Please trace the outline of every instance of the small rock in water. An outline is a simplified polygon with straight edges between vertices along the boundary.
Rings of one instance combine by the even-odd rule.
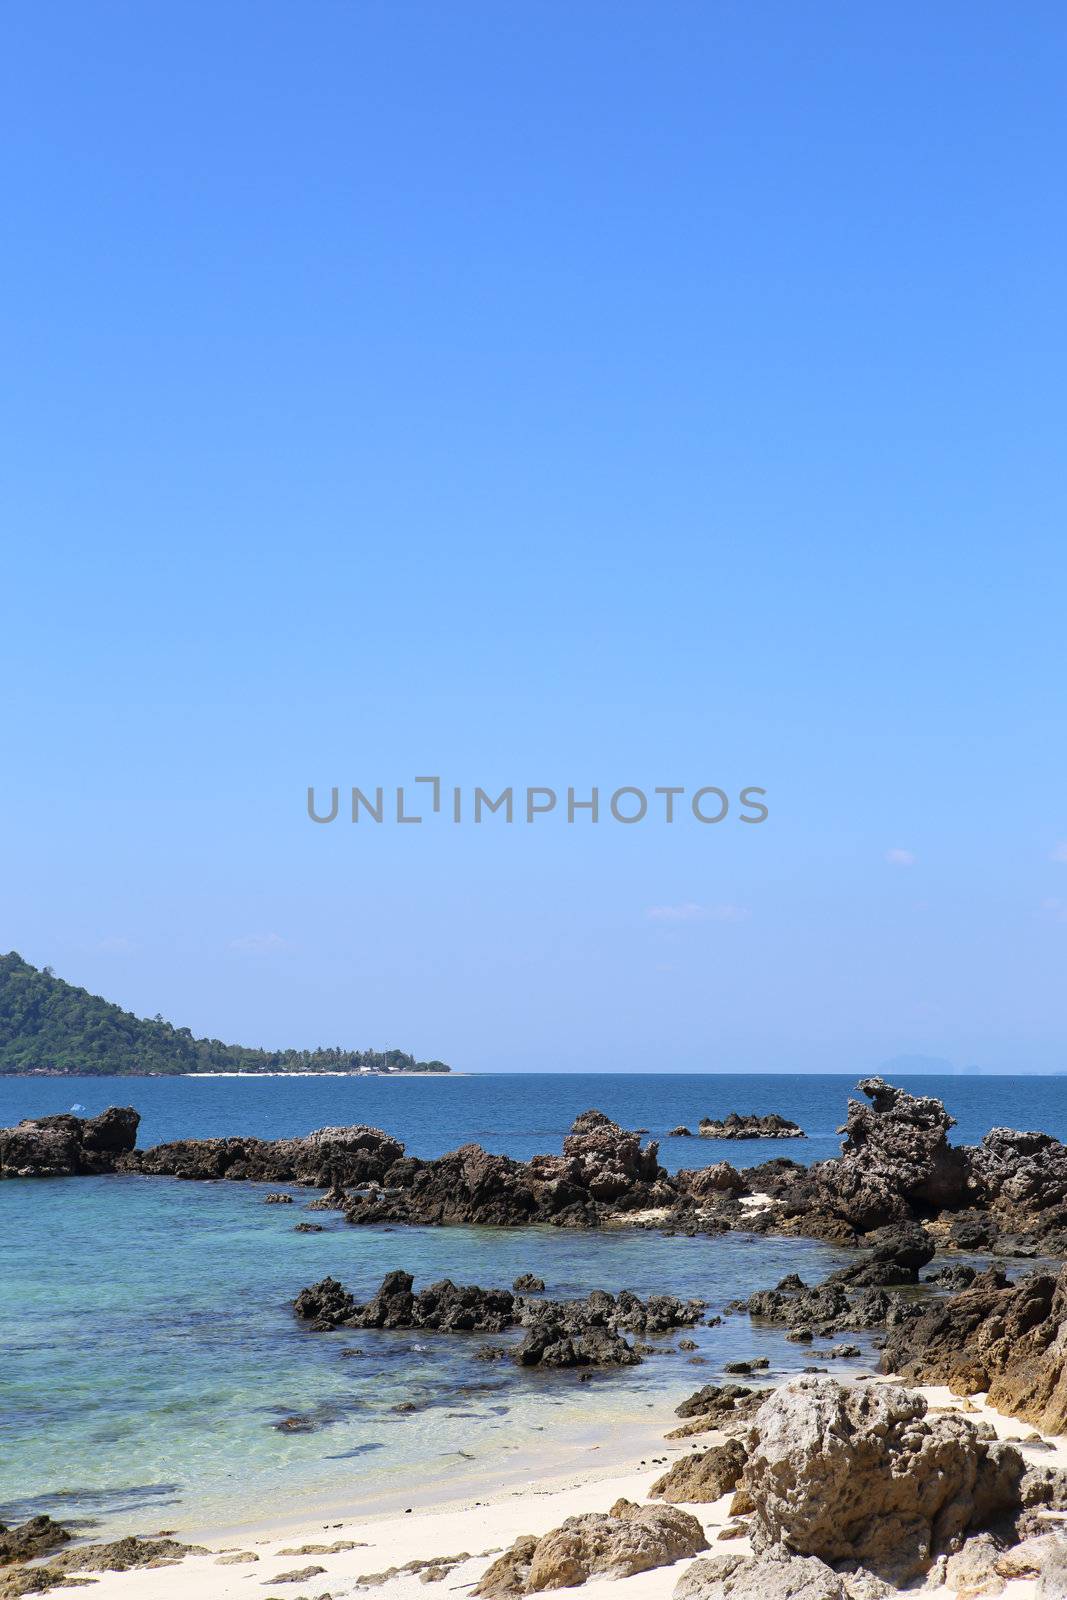
[[[293,1198],[290,1194],[281,1192],[271,1192],[264,1197],[263,1203],[268,1205],[273,1204],[293,1204]]]

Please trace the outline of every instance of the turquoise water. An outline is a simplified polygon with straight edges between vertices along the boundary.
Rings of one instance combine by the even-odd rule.
[[[443,1277],[506,1286],[522,1271],[538,1272],[552,1295],[582,1295],[593,1287],[702,1296],[713,1308],[795,1270],[815,1281],[843,1258],[820,1244],[736,1235],[707,1239],[554,1230],[351,1228],[329,1213],[315,1213],[323,1234],[294,1233],[311,1194],[295,1189],[295,1205],[264,1207],[259,1186],[123,1177],[0,1184],[4,1271],[0,1299],[0,1522],[42,1510],[126,1531],[248,1521],[318,1503],[413,1493],[432,1482],[502,1468],[508,1458],[557,1437],[589,1438],[609,1421],[622,1428],[718,1376],[723,1361],[765,1353],[775,1374],[800,1368],[811,1356],[776,1331],[753,1329],[745,1316],[694,1332],[705,1365],[692,1365],[673,1340],[640,1367],[583,1383],[572,1373],[540,1374],[471,1359],[483,1336],[372,1333],[316,1335],[296,1323],[288,1305],[300,1287],[330,1273],[366,1297],[388,1269],[405,1268],[422,1284]],[[301,1132],[324,1123],[371,1121],[401,1136],[413,1152],[427,1156],[471,1139],[519,1155],[557,1148],[574,1114],[592,1104],[651,1131],[731,1110],[777,1110],[809,1127],[809,1141],[730,1147],[731,1159],[748,1162],[774,1152],[816,1157],[833,1152],[849,1083],[844,1079],[544,1078],[435,1081],[0,1080],[0,1124],[49,1110],[132,1102],[145,1113],[143,1143],[181,1134]],[[1067,1131],[1067,1083],[1039,1079],[1021,1118],[1017,1082],[952,1079],[939,1084],[970,1140],[998,1121]],[[663,1147],[668,1165],[703,1164],[724,1152],[709,1141],[675,1140]],[[279,1433],[275,1423],[293,1414],[309,1420],[313,1432]],[[408,1416],[392,1409],[411,1400],[421,1409]]]

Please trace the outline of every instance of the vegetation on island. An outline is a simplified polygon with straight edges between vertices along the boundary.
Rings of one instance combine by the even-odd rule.
[[[440,1060],[420,1061],[402,1050],[348,1050],[339,1046],[271,1051],[194,1037],[189,1028],[177,1028],[163,1018],[143,1019],[56,976],[50,968],[36,969],[15,952],[0,957],[0,1075],[25,1074],[104,1076],[119,1075],[174,1075],[210,1072],[271,1073],[373,1072],[380,1073],[417,1072],[446,1073],[451,1069]]]

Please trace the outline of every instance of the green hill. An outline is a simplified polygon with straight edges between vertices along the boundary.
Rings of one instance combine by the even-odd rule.
[[[111,1003],[57,978],[49,968],[38,970],[13,952],[0,957],[0,1075],[35,1073],[68,1075],[179,1074],[216,1071],[308,1073],[368,1069],[380,1072],[448,1072],[450,1067],[439,1061],[419,1062],[403,1051],[347,1050],[337,1047],[308,1050],[266,1051],[193,1036],[188,1028],[176,1028],[161,1018],[141,1019]]]

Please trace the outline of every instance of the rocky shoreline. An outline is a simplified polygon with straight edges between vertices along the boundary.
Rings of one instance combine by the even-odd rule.
[[[868,1102],[849,1100],[840,1156],[806,1167],[784,1156],[740,1170],[725,1162],[668,1173],[659,1163],[657,1146],[593,1109],[578,1116],[558,1155],[542,1154],[522,1162],[470,1144],[435,1159],[408,1156],[401,1141],[377,1127],[326,1127],[304,1137],[269,1141],[246,1137],[178,1141],[137,1150],[138,1113],[133,1108],[111,1108],[95,1119],[63,1115],[30,1120],[0,1132],[0,1178],[27,1178],[125,1173],[206,1181],[285,1183],[324,1189],[326,1206],[335,1206],[351,1224],[482,1225],[513,1227],[544,1223],[564,1227],[647,1226],[690,1233],[738,1231],[802,1235],[842,1245],[862,1245],[887,1225],[920,1224],[939,1251],[979,1251],[1014,1258],[1067,1256],[1067,1147],[1049,1134],[996,1128],[976,1146],[952,1146],[947,1135],[955,1122],[942,1103],[871,1078],[859,1084]]]

